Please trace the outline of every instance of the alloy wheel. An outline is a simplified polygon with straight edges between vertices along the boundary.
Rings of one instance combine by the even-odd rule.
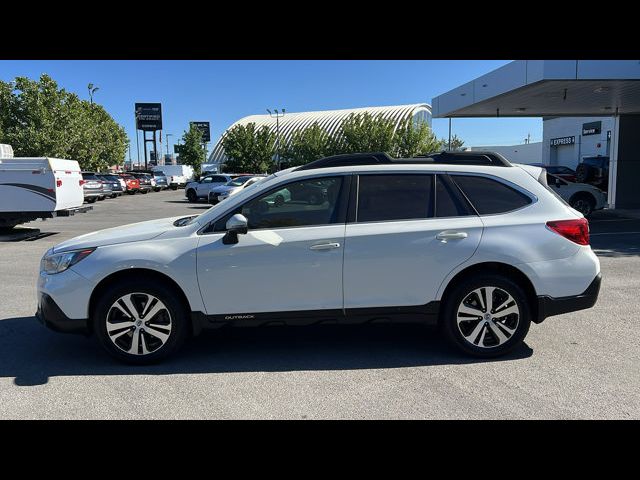
[[[473,346],[488,349],[500,346],[507,342],[515,333],[518,328],[520,317],[520,310],[516,301],[506,290],[492,286],[485,286],[475,289],[466,295],[458,307],[456,316],[458,329],[463,338]]]
[[[170,312],[162,301],[150,294],[137,292],[125,295],[116,300],[110,308],[107,314],[106,328],[108,337],[117,348],[131,355],[145,355],[155,352],[164,346],[170,336],[172,329],[172,320]]]

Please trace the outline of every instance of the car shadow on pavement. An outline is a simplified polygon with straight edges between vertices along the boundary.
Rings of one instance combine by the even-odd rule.
[[[59,334],[44,328],[33,316],[0,320],[0,378],[13,378],[17,386],[32,386],[46,384],[51,377],[89,375],[160,375],[206,373],[269,372],[340,370],[395,368],[455,364],[465,364],[516,360],[530,357],[534,351],[525,343],[506,356],[487,360],[465,356],[449,346],[435,330],[418,325],[379,325],[231,328],[204,332],[199,336],[188,341],[179,353],[159,364],[148,366],[133,366],[122,364],[108,356],[93,337]]]

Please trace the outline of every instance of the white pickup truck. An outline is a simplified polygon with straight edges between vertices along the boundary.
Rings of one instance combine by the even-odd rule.
[[[67,216],[89,210],[93,207],[83,207],[84,198],[80,168],[78,161],[45,157],[29,158],[10,158],[0,158],[0,228],[8,228],[40,218],[44,219],[59,216]]]

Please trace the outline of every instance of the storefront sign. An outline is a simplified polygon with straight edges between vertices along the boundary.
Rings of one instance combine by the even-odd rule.
[[[568,137],[564,137],[554,138],[550,140],[550,144],[552,147],[555,146],[566,145],[575,144],[575,136],[566,136]]]
[[[598,122],[591,122],[583,124],[582,133],[583,136],[593,135],[602,133],[601,132],[601,121],[596,121]]]

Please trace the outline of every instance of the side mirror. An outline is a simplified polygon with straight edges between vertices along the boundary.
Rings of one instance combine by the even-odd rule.
[[[223,244],[238,244],[238,234],[246,234],[248,231],[248,221],[246,217],[241,214],[235,214],[227,221],[226,226],[227,232],[223,238]]]

